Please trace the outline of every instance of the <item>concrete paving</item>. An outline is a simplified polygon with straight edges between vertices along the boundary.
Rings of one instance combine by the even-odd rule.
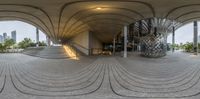
[[[50,46],[48,47],[44,47],[30,48],[25,49],[22,53],[27,55],[34,56],[42,58],[53,59],[62,59],[69,58],[69,57],[66,53],[63,47],[64,46]]]
[[[170,53],[165,57],[157,59],[152,59],[140,57],[137,53],[129,53],[129,57],[125,59],[118,56],[112,56],[108,57],[104,56],[94,57],[95,56],[89,57],[84,56],[79,59],[81,60],[63,59],[47,59],[20,54],[0,54],[0,99],[156,99],[199,99],[200,97],[200,56],[193,56],[193,55],[180,52]]]

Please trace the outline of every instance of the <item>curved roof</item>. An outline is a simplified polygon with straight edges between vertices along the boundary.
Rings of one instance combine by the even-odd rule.
[[[143,19],[150,18],[154,17],[172,19],[170,20],[175,20],[184,24],[200,18],[200,0],[1,0],[0,5],[0,20],[20,20],[34,25],[38,27],[54,40],[62,39],[61,40],[70,38],[82,32],[87,31],[91,31],[101,40],[105,42],[109,42],[115,34],[120,32],[123,26],[134,22]]]

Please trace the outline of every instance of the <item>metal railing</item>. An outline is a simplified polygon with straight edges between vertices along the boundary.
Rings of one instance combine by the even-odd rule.
[[[72,48],[73,46],[74,50],[75,48],[78,54],[79,53],[85,55],[90,55],[90,49],[87,48],[81,45],[74,42],[71,42],[70,44]]]
[[[68,54],[70,54],[70,57],[75,59],[79,59],[79,57],[78,50],[71,46],[73,45],[69,43],[66,43],[65,46],[69,49],[64,49],[67,50],[68,50]]]

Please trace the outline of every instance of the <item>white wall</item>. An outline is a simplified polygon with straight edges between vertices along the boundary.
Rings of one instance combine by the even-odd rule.
[[[96,37],[94,36],[96,35],[91,34],[90,37],[90,48],[93,49],[92,52],[92,54],[98,54],[102,52],[103,45],[101,41]]]
[[[82,33],[78,35],[77,35],[71,39],[71,42],[75,43],[77,43],[73,45],[82,52],[87,55],[89,55],[89,32],[85,32],[83,33]]]
[[[73,45],[82,52],[87,55],[91,54],[90,53],[89,50],[90,52],[90,49],[102,49],[103,47],[103,46],[102,42],[93,35],[93,33],[89,32],[85,32],[80,34],[78,35],[77,35],[71,39],[71,42],[76,44]],[[94,54],[98,53],[97,51],[93,50],[92,54],[93,53]]]

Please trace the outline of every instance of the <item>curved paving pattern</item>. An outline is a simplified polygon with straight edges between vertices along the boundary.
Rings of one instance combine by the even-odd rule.
[[[198,91],[199,85],[199,69],[198,67],[194,67],[195,69],[190,75],[186,76],[184,75],[188,73],[187,72],[182,74],[181,76],[183,75],[185,76],[178,78],[181,80],[173,79],[161,79],[163,80],[157,79],[158,80],[153,79],[143,80],[146,78],[139,78],[134,76],[136,75],[128,73],[125,69],[122,69],[122,66],[118,68],[119,64],[111,64],[110,69],[109,67],[110,75],[109,73],[110,78],[110,82],[112,90],[118,95],[128,97],[140,97],[165,98],[165,97],[168,98],[170,97],[175,98],[187,97],[199,94],[199,89]]]
[[[11,94],[12,99],[13,98],[12,94],[15,95],[21,95],[20,99],[25,99],[33,97],[43,99],[67,99],[65,98],[74,99],[78,98],[85,99],[92,99],[96,98],[102,99],[102,97],[106,99],[110,99],[115,98],[119,99],[146,98],[168,98],[172,99],[177,98],[189,98],[193,99],[194,97],[198,99],[200,95],[200,69],[198,59],[199,57],[196,58],[186,57],[191,59],[191,65],[186,68],[180,73],[174,73],[172,77],[160,78],[156,78],[135,74],[137,73],[132,72],[125,67],[123,63],[119,61],[117,57],[100,57],[97,59],[93,59],[93,63],[89,62],[85,66],[79,67],[71,73],[57,73],[62,71],[60,71],[53,73],[35,68],[36,64],[31,63],[31,61],[37,62],[48,60],[24,55],[20,54],[2,54],[0,57],[0,97],[4,97],[5,94]],[[26,58],[24,59],[19,59],[18,56]],[[8,62],[9,59],[15,59],[12,61]],[[64,61],[73,61],[71,60],[61,60]],[[56,59],[53,61],[62,61]],[[185,60],[185,64],[188,65],[186,61]],[[51,67],[45,67],[48,69]],[[50,63],[49,65],[54,65]],[[137,64],[132,64],[133,66]],[[44,64],[39,65],[43,66]],[[11,91],[12,93],[8,93]]]

